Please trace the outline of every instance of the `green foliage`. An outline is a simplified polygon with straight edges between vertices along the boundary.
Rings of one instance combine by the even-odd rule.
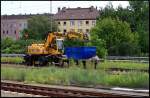
[[[129,87],[142,88],[148,88],[149,86],[149,74],[147,73],[142,73],[144,72],[138,73],[140,72],[121,73],[118,75],[113,75],[101,70],[92,70],[94,69],[85,70],[80,68],[74,67],[68,69],[64,68],[65,69],[60,69],[55,67],[37,68],[26,68],[28,69],[20,68],[6,67],[2,67],[1,70],[1,78],[7,80],[13,80],[25,82],[30,83],[35,82],[33,83],[48,84],[67,85],[78,85],[87,87],[89,85],[94,87],[98,85],[111,86]]]
[[[101,7],[100,13],[101,17],[100,15],[99,19],[107,18],[106,17],[110,16],[111,17],[115,17],[116,16],[115,13],[115,9],[113,7],[112,3],[110,1],[103,10]]]
[[[101,58],[105,58],[107,55],[106,43],[105,40],[97,38],[93,35],[92,38],[91,43],[90,41],[89,46],[96,46],[96,51],[97,53],[96,54]]]
[[[4,68],[2,72],[1,73],[2,78],[0,79],[9,80],[20,81],[24,81],[25,74],[25,70],[23,69],[15,70],[11,68]],[[2,74],[3,74],[3,75],[2,76]]]
[[[12,46],[10,45],[14,44],[14,40],[11,38],[7,37],[3,39],[1,39],[1,50],[6,49],[6,48]],[[9,50],[8,48],[7,50]]]
[[[8,62],[12,63],[10,62],[15,63],[21,63],[25,60],[23,58],[19,57],[1,57],[1,62]]]
[[[63,45],[64,43],[64,47],[68,47],[77,46],[84,46],[84,41],[78,40],[74,39],[76,40],[72,40],[66,39],[65,41],[64,39]]]
[[[149,53],[149,21],[148,23],[149,19],[149,2],[147,1],[129,1],[130,6],[130,10],[131,9],[133,14],[135,15],[134,18],[135,26],[136,24],[135,31],[136,31],[139,33],[140,39],[139,37],[139,42],[141,49],[141,51],[145,53]]]
[[[39,43],[43,42],[40,40],[36,41],[38,40],[28,39],[27,40],[21,39],[17,40],[13,40],[10,38],[4,38],[6,39],[2,39],[2,42],[1,47],[2,53],[7,53],[7,54],[12,53],[16,53],[20,54],[18,53],[22,54],[26,52],[27,48],[27,46],[32,44],[33,43]]]
[[[139,51],[135,53],[137,54],[135,55],[142,56],[143,54],[147,55],[145,54],[149,53],[149,21],[148,23],[149,19],[149,2],[147,1],[129,1],[129,6],[127,8],[123,8],[120,4],[117,9],[114,9],[111,3],[111,2],[103,9],[100,10],[100,15],[99,20],[104,20],[102,19],[110,17],[115,19],[119,18],[119,20],[123,21],[127,21],[125,22],[129,23],[130,27],[132,32],[137,32],[138,38],[138,43],[137,45],[139,46],[136,46],[133,48]],[[124,47],[129,46],[129,47],[133,45],[131,44],[128,45],[124,43],[125,45]],[[121,46],[123,46],[122,44]],[[133,54],[135,54],[134,52]]]
[[[132,33],[129,25],[127,22],[120,21],[117,17],[117,19],[113,19],[109,17],[110,18],[105,18],[101,20],[97,21],[96,27],[92,28],[91,33],[92,35],[90,36],[93,36],[93,40],[96,39],[101,39],[105,41],[106,43],[106,49],[108,49],[108,54],[111,55],[134,55],[134,53],[137,53],[136,49],[133,47],[137,47],[138,39],[138,35],[136,33]]]
[[[35,16],[31,17],[28,21],[28,29],[26,29],[23,31],[22,32],[24,38],[24,35],[27,31],[28,35],[28,39],[29,39],[44,40],[47,36],[47,32],[49,31],[53,31],[51,32],[56,31],[57,31],[57,26],[55,22],[53,21],[55,20],[50,21],[50,19],[46,16],[42,15],[44,16]],[[51,27],[51,21],[52,23],[52,30]]]
[[[139,87],[146,88],[148,88],[149,85],[148,80],[149,82],[148,78],[145,77],[150,77],[146,75],[148,74],[144,73],[135,72],[131,72],[127,74],[112,75],[107,75],[109,76],[104,77],[104,80],[106,80],[104,84],[107,85],[119,86],[126,87],[134,88],[138,86],[135,85],[139,85]],[[137,77],[134,76],[138,75],[137,76]],[[127,77],[129,78],[126,78]]]
[[[112,68],[118,68],[131,69],[149,69],[149,64],[147,63],[137,63],[129,61],[124,62],[126,61],[122,62],[124,61],[115,61],[117,62],[113,61],[108,61],[106,60],[105,62],[101,62],[98,66],[98,69],[102,69],[105,68],[103,69]]]
[[[29,30],[27,29],[23,29],[20,34],[21,35],[20,38],[21,40],[25,40],[30,39],[33,37],[29,36]],[[26,37],[26,35],[27,35],[27,36]]]

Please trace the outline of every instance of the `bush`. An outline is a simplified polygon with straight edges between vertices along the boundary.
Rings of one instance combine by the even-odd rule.
[[[63,41],[65,42],[63,43],[65,47],[80,46],[84,46],[84,42],[80,40],[78,40],[74,39],[76,40],[71,40],[67,39]]]
[[[39,43],[44,42],[40,40],[26,39],[28,40],[20,39],[15,41],[10,38],[4,38],[6,39],[2,39],[2,46],[1,47],[2,53],[8,53],[6,54],[12,53],[16,53],[21,54],[26,53],[27,47],[28,46],[32,44],[34,42],[35,43]]]
[[[130,25],[126,22],[121,21],[117,18],[118,19],[113,19],[109,17],[110,18],[105,18],[101,20],[98,20],[96,26],[91,29],[91,36],[92,40],[93,40],[99,39],[106,42],[103,42],[106,44],[106,48],[108,51],[108,55],[134,55],[138,53],[139,52],[138,47],[138,37],[139,37],[137,33],[135,32],[131,32]],[[97,46],[101,48],[103,47],[101,46]]]
[[[96,39],[91,41],[91,46],[96,46],[96,50],[97,54],[100,58],[106,58],[107,54],[106,43],[104,40],[100,39]]]
[[[7,38],[1,39],[1,50],[5,49],[9,47],[13,44],[14,44],[15,41],[11,38],[9,37],[5,37]],[[10,49],[5,50],[8,52],[9,50]]]

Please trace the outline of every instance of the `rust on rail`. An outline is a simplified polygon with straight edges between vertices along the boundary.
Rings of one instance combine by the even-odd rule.
[[[125,92],[121,91],[106,90],[102,89],[100,89],[79,88],[75,87],[51,87],[49,86],[45,87],[47,86],[32,85],[20,83],[16,83],[12,82],[14,83],[9,82],[1,81],[1,90],[12,91],[22,93],[22,92],[24,93],[36,95],[48,96],[55,97],[147,97],[150,95],[146,93]]]

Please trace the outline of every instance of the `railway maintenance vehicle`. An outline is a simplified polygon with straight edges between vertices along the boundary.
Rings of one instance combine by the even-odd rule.
[[[27,53],[24,57],[25,64],[29,65],[33,65],[34,66],[36,65],[41,66],[49,64],[47,63],[49,62],[54,63],[56,65],[63,66],[64,61],[67,59],[68,59],[64,54],[64,50],[63,41],[67,39],[74,40],[74,39],[83,40],[81,41],[89,40],[89,36],[87,34],[75,32],[70,31],[65,34],[60,32],[48,32],[47,38],[45,42],[46,43],[31,44],[31,45],[27,47]]]

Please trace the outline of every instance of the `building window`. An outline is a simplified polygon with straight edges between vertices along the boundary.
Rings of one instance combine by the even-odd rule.
[[[75,32],[75,29],[70,29],[71,32]]]
[[[86,21],[86,25],[90,24],[89,23],[89,21]]]
[[[14,34],[16,34],[16,30],[15,29]]]
[[[66,29],[64,29],[64,32],[66,32]]]
[[[92,25],[94,26],[95,25],[95,21],[92,21]]]
[[[8,31],[7,29],[7,33],[8,35]]]
[[[80,19],[78,22],[78,26],[82,26],[82,21]]]
[[[16,24],[14,24],[14,27],[16,27]]]
[[[58,22],[58,25],[60,25],[60,22]]]
[[[13,24],[10,24],[10,28],[14,27],[13,26]]]
[[[75,24],[75,23],[72,19],[70,22],[70,26],[74,26]]]
[[[19,24],[20,28],[22,24]]]
[[[64,27],[66,24],[66,22],[64,22]]]
[[[3,34],[5,34],[5,31],[3,31]]]
[[[89,31],[89,29],[86,29],[87,34]]]
[[[26,28],[26,23],[24,23],[24,28]]]
[[[82,29],[78,29],[78,32],[82,32]]]

